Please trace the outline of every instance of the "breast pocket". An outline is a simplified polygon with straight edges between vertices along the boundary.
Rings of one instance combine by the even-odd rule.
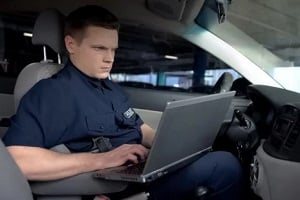
[[[114,113],[106,113],[104,114],[98,114],[86,116],[86,123],[88,131],[90,135],[93,135],[100,136],[98,135],[107,136],[113,135],[114,131],[115,133],[117,129],[116,121],[115,123],[115,117]]]

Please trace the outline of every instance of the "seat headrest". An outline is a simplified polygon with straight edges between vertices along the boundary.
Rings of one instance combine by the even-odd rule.
[[[50,9],[41,13],[37,18],[34,27],[33,32],[32,43],[35,45],[46,45],[48,46],[57,53],[61,54],[66,52],[64,42],[64,15],[59,12],[58,10],[54,9]]]

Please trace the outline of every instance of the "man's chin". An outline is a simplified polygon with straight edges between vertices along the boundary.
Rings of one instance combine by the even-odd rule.
[[[95,78],[100,79],[105,79],[109,77],[109,73],[103,73],[101,74],[97,74]]]

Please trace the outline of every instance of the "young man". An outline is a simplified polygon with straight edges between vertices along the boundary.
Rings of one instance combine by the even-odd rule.
[[[30,180],[54,180],[100,169],[119,166],[128,161],[137,163],[139,159],[146,158],[154,136],[154,130],[144,123],[140,118],[128,105],[126,96],[120,87],[108,79],[114,61],[115,51],[118,47],[118,33],[119,23],[116,17],[104,8],[96,6],[85,6],[74,11],[67,17],[65,31],[65,44],[69,54],[69,59],[63,70],[51,78],[39,82],[23,97],[16,115],[11,118],[11,126],[4,137],[4,141],[9,151],[26,177]],[[223,152],[214,152],[207,155],[178,171],[152,183],[149,187],[150,199],[184,199],[191,198],[198,186],[206,186],[210,191],[210,199],[238,199],[238,193],[241,176],[241,170],[238,162],[231,154]],[[112,146],[111,150],[106,152],[90,153],[95,147],[94,142],[99,136],[109,140]],[[74,153],[64,154],[55,152],[48,149],[60,144],[64,144]]]

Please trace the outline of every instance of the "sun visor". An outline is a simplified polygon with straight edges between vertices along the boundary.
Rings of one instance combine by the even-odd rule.
[[[163,17],[168,19],[180,21],[182,18],[184,10],[186,6],[188,0],[163,0],[165,1],[157,0],[147,0],[146,2],[149,9],[153,12]]]

